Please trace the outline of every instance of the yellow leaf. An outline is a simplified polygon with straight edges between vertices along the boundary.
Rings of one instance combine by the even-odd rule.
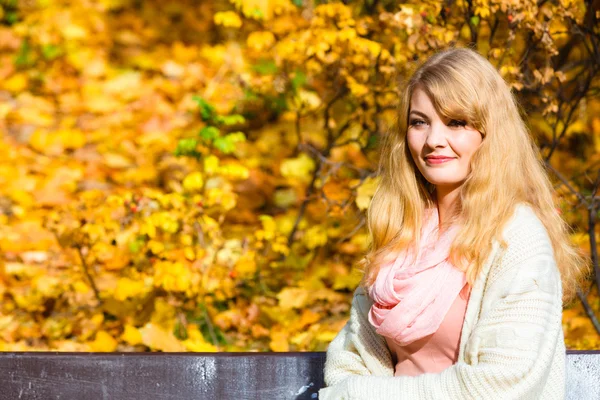
[[[116,350],[118,343],[107,331],[101,330],[96,333],[95,340],[89,344],[92,351],[99,352],[112,352]]]
[[[272,32],[266,31],[261,31],[259,32],[253,32],[248,36],[247,43],[248,47],[252,49],[257,51],[261,51],[270,48],[275,42],[275,38]]]
[[[336,336],[339,333],[336,331],[325,331],[320,333],[316,336],[316,340],[328,343],[332,341]]]
[[[129,324],[125,324],[123,334],[121,335],[121,339],[125,342],[133,346],[134,345],[142,344],[142,336],[138,329],[135,327]]]
[[[204,170],[205,174],[210,175],[211,175],[215,174],[218,170],[219,166],[219,158],[213,155],[210,155],[204,158]]]
[[[321,319],[321,315],[309,309],[305,309],[302,313],[300,320],[298,323],[299,327],[303,328],[309,325],[312,325]]]
[[[256,254],[255,251],[249,251],[240,257],[235,266],[236,271],[243,275],[250,275],[255,273],[257,267],[255,257]]]
[[[106,153],[102,156],[104,157],[104,162],[108,167],[120,169],[130,167],[132,162],[127,158],[117,153]]]
[[[217,25],[221,25],[227,27],[238,28],[242,26],[242,21],[238,14],[233,11],[226,11],[224,12],[219,12],[215,13],[214,17],[214,23]]]
[[[15,93],[23,91],[27,88],[28,82],[27,76],[23,73],[18,73],[5,80],[2,85],[5,90]]]
[[[221,175],[231,180],[246,180],[249,176],[249,170],[244,166],[238,163],[231,163],[222,165],[218,170]]]
[[[115,299],[122,301],[131,298],[147,293],[150,289],[146,287],[144,280],[133,280],[126,277],[121,277],[117,282],[117,286],[114,295]]]
[[[145,326],[139,329],[142,339],[142,343],[153,350],[158,350],[168,352],[182,352],[186,350],[185,346],[179,342],[172,332],[167,332],[160,327],[152,323],[147,323]]]
[[[155,270],[154,277],[155,286],[162,286],[166,291],[183,292],[185,291],[190,287],[192,275],[190,269],[180,262],[174,262],[162,261],[155,264],[154,269]]]
[[[331,201],[336,202],[342,203],[350,197],[351,193],[348,187],[347,182],[333,179],[328,179],[322,187],[323,194]]]
[[[316,225],[309,228],[305,233],[303,237],[303,241],[309,249],[314,249],[323,245],[327,243],[328,238],[326,229],[320,225]]]
[[[115,99],[113,95],[103,94],[97,94],[93,96],[86,97],[85,101],[85,105],[88,110],[93,113],[97,113],[102,114],[114,112],[118,111],[122,106],[121,102]]]
[[[86,137],[84,133],[78,130],[64,130],[57,132],[59,139],[65,149],[78,149],[82,147],[86,144]]]
[[[167,60],[162,66],[162,71],[164,75],[170,78],[174,78],[176,79],[181,77],[185,72],[185,68],[181,65],[177,63],[172,60]]]
[[[354,78],[353,78],[349,76],[347,78],[348,89],[349,88],[351,93],[356,97],[361,97],[365,95],[369,92],[369,88],[367,86],[357,82]]]
[[[40,294],[46,297],[54,297],[58,295],[61,290],[60,283],[62,282],[56,277],[44,275],[36,277],[33,283],[33,287],[38,290]]]
[[[322,102],[320,98],[317,93],[302,89],[298,91],[297,95],[292,98],[291,106],[292,110],[303,110],[310,111],[315,110],[321,106]]]
[[[38,269],[30,265],[22,263],[16,262],[5,262],[4,265],[4,272],[8,275],[13,275],[22,278],[29,278],[34,277]]]
[[[190,261],[194,261],[196,259],[196,255],[193,248],[189,247],[185,247],[187,248],[184,248],[184,255],[186,259]]]
[[[197,325],[190,324],[187,328],[187,332],[188,338],[182,342],[188,351],[199,352],[215,352],[219,350],[216,347],[205,340]]]
[[[88,35],[86,30],[82,27],[78,25],[71,23],[65,24],[58,24],[62,34],[67,40],[74,40],[85,39]]]
[[[271,333],[271,341],[269,345],[271,350],[277,352],[289,352],[288,333],[281,331],[276,331]]]
[[[149,220],[144,220],[140,229],[140,235],[146,235],[151,239],[156,237],[156,228],[154,224]]]
[[[186,191],[191,192],[197,192],[201,191],[204,184],[204,180],[201,172],[194,172],[187,175],[183,182],[183,186]]]
[[[165,248],[164,244],[162,241],[154,240],[150,240],[148,243],[148,247],[153,254],[158,255],[164,252]]]
[[[309,181],[311,178],[310,174],[315,170],[315,164],[314,160],[307,155],[303,153],[296,158],[285,159],[281,164],[280,168],[282,176],[286,178],[294,178],[303,181]]]
[[[29,138],[29,143],[31,147],[40,152],[44,154],[51,155],[60,155],[63,151],[63,147],[55,134],[45,131],[40,130],[36,130]]]
[[[80,293],[84,294],[89,292],[90,291],[90,287],[84,282],[80,280],[79,280],[73,283],[73,289],[74,289],[76,293]]]
[[[379,179],[370,177],[365,180],[357,190],[357,195],[355,200],[357,207],[361,210],[366,210],[368,207],[375,192],[377,188],[379,183]]]
[[[143,85],[142,76],[140,72],[136,72],[128,71],[117,76],[106,82],[103,88],[104,93],[110,96],[117,96],[124,100],[131,100],[137,98],[141,92]]]
[[[284,288],[277,296],[279,302],[279,306],[284,309],[300,308],[304,306],[308,299],[309,295],[309,291],[305,289],[299,288]]]
[[[381,44],[375,41],[368,40],[368,39],[359,38],[354,41],[356,45],[363,48],[367,50],[368,53],[373,57],[377,57],[381,51]]]
[[[334,290],[339,290],[348,289],[352,290],[356,289],[362,278],[362,274],[358,270],[354,269],[348,274],[344,275],[335,275],[333,287]]]

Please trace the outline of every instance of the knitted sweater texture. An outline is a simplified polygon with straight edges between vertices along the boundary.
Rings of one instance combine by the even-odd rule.
[[[413,377],[395,377],[391,354],[383,337],[377,334],[367,318],[372,302],[364,289],[358,288],[354,294],[349,321],[329,345],[324,373],[327,387],[319,391],[319,399],[323,400],[450,399],[542,399],[546,400],[565,399],[565,346],[561,322],[562,314],[562,287],[550,240],[542,223],[529,206],[519,205],[502,232],[507,245],[504,249],[496,241],[492,245],[492,251],[473,285],[463,325],[457,363],[440,373],[429,373]]]

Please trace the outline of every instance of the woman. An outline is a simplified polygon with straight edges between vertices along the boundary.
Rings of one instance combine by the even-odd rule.
[[[413,74],[404,92],[399,112],[398,133],[389,136],[380,161],[381,181],[367,213],[372,246],[364,262],[365,276],[354,296],[348,323],[330,344],[324,371],[326,387],[320,391],[320,399],[563,399],[565,394],[565,346],[561,324],[562,300],[572,297],[585,262],[568,241],[567,226],[557,213],[553,200],[553,191],[536,148],[519,113],[518,106],[506,83],[487,60],[470,49],[453,49],[435,54]]]

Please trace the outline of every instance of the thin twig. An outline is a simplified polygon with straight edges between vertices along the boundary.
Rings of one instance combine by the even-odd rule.
[[[580,300],[586,313],[593,325],[598,334],[600,334],[600,322],[596,316],[594,312],[588,302],[585,295],[580,291],[582,290],[578,290],[577,293],[578,297]]]
[[[547,168],[552,171],[557,178],[580,200],[580,202],[584,204],[589,208],[590,205],[580,192],[579,192],[574,188],[572,186],[568,181],[562,174],[552,167],[548,160],[544,160],[544,162]]]
[[[301,131],[301,123],[300,125],[301,114],[299,110],[296,114],[295,127],[295,132],[297,137],[298,143],[299,146],[303,141]],[[297,148],[298,150],[298,145]]]
[[[196,230],[196,232],[198,240],[199,245],[203,248],[205,248],[206,247],[205,240],[204,232],[202,228],[202,227],[198,221],[195,221],[194,223],[194,227]]]
[[[212,322],[205,306],[203,308],[204,318],[208,328],[209,334],[211,337],[212,344],[218,348],[218,340]]]
[[[309,185],[306,190],[304,198],[301,204],[295,221],[293,227],[288,236],[287,245],[290,249],[293,242],[295,234],[297,230],[301,220],[303,217],[308,203],[315,190],[315,185],[321,171],[322,167],[322,163],[317,158],[317,166],[314,171]]]
[[[360,230],[365,224],[366,223],[366,219],[364,215],[361,215],[361,217],[359,223],[354,227],[352,231],[351,231],[346,235],[338,240],[336,244],[337,245],[341,244],[341,243],[350,238],[354,236],[354,234]]]
[[[554,152],[558,146],[560,142],[565,135],[575,111],[578,107],[581,101],[586,95],[595,76],[595,71],[591,70],[583,86],[578,93],[574,97],[575,101],[574,99],[571,109],[570,109],[560,134],[559,134],[557,138],[555,132],[553,132],[553,142],[548,154],[545,158],[546,161],[549,161]],[[557,117],[557,124],[558,122],[558,115]]]
[[[87,263],[83,254],[81,246],[78,245],[74,248],[76,248],[80,258],[82,266],[83,271],[91,286],[97,300],[100,306],[102,304],[102,300],[101,300],[99,291],[89,271],[89,269]]]
[[[598,260],[598,252],[595,232],[596,220],[596,204],[593,200],[588,208],[588,233],[590,244],[591,255],[591,259],[593,267],[595,274],[596,284],[600,294],[600,268]],[[597,190],[598,186],[600,183],[600,172],[597,178],[595,186],[593,196]]]

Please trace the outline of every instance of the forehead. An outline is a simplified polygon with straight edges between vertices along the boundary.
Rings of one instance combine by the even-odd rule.
[[[409,111],[418,111],[429,114],[432,113],[438,114],[433,103],[427,93],[418,85],[413,91],[411,95],[410,106]]]

